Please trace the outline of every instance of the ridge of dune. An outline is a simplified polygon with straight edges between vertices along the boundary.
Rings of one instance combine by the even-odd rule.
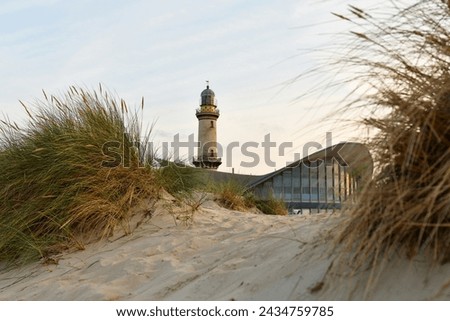
[[[65,253],[60,256],[56,265],[32,264],[22,268],[0,272],[0,300],[345,300],[366,298],[366,286],[369,275],[368,271],[351,276],[339,278],[328,272],[335,255],[332,250],[332,232],[341,220],[340,215],[327,213],[297,216],[274,216],[227,210],[208,200],[193,216],[193,223],[188,226],[175,223],[175,218],[167,207],[158,207],[151,220],[144,222],[130,235],[126,235],[88,245],[84,251]],[[397,259],[384,269],[368,298],[378,300],[450,300],[450,264],[439,266],[431,266],[420,256],[412,261]]]

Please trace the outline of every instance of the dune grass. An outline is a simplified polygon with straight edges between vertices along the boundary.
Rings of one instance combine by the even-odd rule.
[[[175,162],[167,160],[163,160],[161,163],[161,169],[157,172],[160,184],[166,191],[174,196],[177,196],[181,194],[184,196],[191,194],[196,188],[200,188],[203,182],[203,172],[196,168],[186,165],[183,163]]]
[[[245,186],[234,180],[228,180],[211,186],[211,190],[217,197],[219,203],[226,208],[233,210],[246,210],[250,208],[255,206],[254,200],[251,194],[247,192]]]
[[[265,214],[274,215],[287,215],[287,209],[283,201],[272,198],[268,200],[261,200],[256,198],[252,192],[248,190],[246,186],[234,180],[229,180],[219,184],[215,184],[211,191],[217,195],[217,199],[221,205],[228,209],[244,211],[249,209],[256,208]]]
[[[423,0],[409,6],[393,7],[389,15],[384,8],[381,15],[350,6],[350,14],[339,16],[354,26],[353,40],[347,48],[351,48],[339,64],[359,72],[353,81],[370,87],[365,96],[357,98],[349,107],[371,111],[373,115],[364,119],[362,123],[376,130],[376,134],[369,142],[377,168],[373,179],[359,196],[357,202],[348,209],[349,217],[337,241],[347,249],[351,256],[349,261],[357,268],[378,263],[396,253],[412,257],[419,253],[426,253],[433,262],[445,263],[450,261],[450,12],[447,2],[432,0]]]
[[[288,211],[284,202],[282,199],[278,199],[271,197],[273,198],[271,198],[267,200],[255,200],[255,205],[259,210],[265,214],[274,215],[288,215]]]
[[[159,185],[155,172],[148,166],[142,166],[141,156],[146,153],[145,148],[137,149],[135,142],[140,141],[142,147],[146,145],[149,134],[142,131],[137,112],[129,111],[124,101],[113,98],[100,88],[99,92],[90,92],[80,88],[72,87],[63,97],[47,96],[27,110],[29,116],[28,123],[22,127],[5,119],[0,125],[0,222],[0,262],[23,262],[47,256],[61,248],[75,245],[82,249],[83,240],[108,236],[118,226],[128,230],[127,224],[133,205],[145,198],[158,196]]]

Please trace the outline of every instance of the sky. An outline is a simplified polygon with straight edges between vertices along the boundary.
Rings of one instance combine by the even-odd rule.
[[[224,148],[222,171],[250,174],[263,174],[282,167],[303,155],[308,142],[316,142],[325,148],[327,132],[333,144],[346,140],[355,140],[359,134],[352,130],[345,130],[338,109],[338,102],[346,93],[345,85],[340,92],[325,92],[326,81],[337,77],[331,74],[321,78],[294,79],[310,68],[327,65],[326,48],[336,40],[338,35],[348,32],[349,26],[333,16],[330,12],[346,12],[349,1],[331,0],[216,0],[212,1],[154,0],[0,0],[0,114],[18,122],[26,121],[26,114],[18,100],[33,106],[34,100],[42,98],[42,90],[58,96],[73,85],[95,90],[99,83],[126,101],[129,106],[138,106],[144,96],[145,106],[142,115],[145,125],[155,123],[152,136],[155,143],[172,142],[177,134],[183,142],[193,133],[197,139],[198,121],[195,116],[201,92],[209,79],[210,86],[215,92],[221,114],[217,125],[219,142]],[[258,146],[246,150],[258,155],[259,163],[247,166],[255,160],[241,151],[245,142],[255,142]],[[268,135],[276,145],[266,156],[261,144]],[[283,141],[293,145],[282,152],[278,147]],[[358,6],[370,5],[376,1],[358,0]],[[240,147],[230,150],[226,147],[236,141]],[[188,157],[187,151],[181,151],[181,157]]]

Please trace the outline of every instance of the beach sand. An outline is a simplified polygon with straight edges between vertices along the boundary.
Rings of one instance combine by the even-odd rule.
[[[36,263],[0,273],[0,300],[359,300],[363,299],[384,300],[450,300],[450,264],[432,267],[424,257],[419,256],[412,261],[399,258],[390,262],[378,278],[378,282],[367,293],[366,288],[370,271],[365,271],[355,275],[341,276],[330,272],[330,266],[335,256],[333,249],[333,233],[342,221],[340,214],[333,213],[307,214],[295,216],[275,216],[227,210],[221,207],[210,198],[187,220],[180,220],[182,215],[166,204],[158,205],[151,218],[143,222],[129,235],[117,234],[109,239],[87,245],[85,250],[68,252],[55,257],[56,264]],[[341,265],[340,270],[346,272],[346,267]]]

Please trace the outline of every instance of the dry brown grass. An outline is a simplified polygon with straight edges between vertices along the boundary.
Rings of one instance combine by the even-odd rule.
[[[355,268],[376,264],[395,253],[412,257],[420,252],[426,253],[434,262],[444,263],[450,261],[450,12],[446,1],[426,0],[407,7],[393,7],[392,11],[368,12],[352,6],[348,15],[338,15],[358,28],[353,33],[353,42],[347,47],[351,49],[339,63],[358,71],[354,81],[369,88],[365,95],[352,102],[351,106],[368,110],[374,115],[364,119],[363,124],[376,129],[377,133],[369,142],[377,168],[372,181],[364,188],[357,201],[348,211],[348,220],[337,241],[347,249]]]
[[[262,200],[255,198],[254,194],[248,190],[246,186],[234,180],[230,180],[216,185],[212,190],[215,194],[219,203],[226,208],[233,210],[246,211],[256,208],[264,214],[273,215],[287,215],[288,211],[283,200],[272,198],[266,200]]]
[[[255,206],[253,200],[247,192],[245,186],[233,180],[230,180],[213,186],[212,190],[217,196],[217,200],[220,204],[226,208],[233,210],[237,210],[244,211]]]
[[[255,200],[256,207],[262,212],[265,214],[274,215],[288,215],[288,211],[285,204],[283,200],[281,199],[269,198],[271,199],[265,200]]]

